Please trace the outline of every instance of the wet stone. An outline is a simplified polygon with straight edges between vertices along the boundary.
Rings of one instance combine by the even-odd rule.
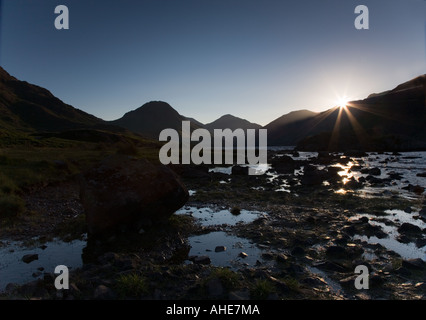
[[[35,260],[38,260],[38,254],[27,254],[22,257],[22,261],[28,264],[29,263],[30,263]]]
[[[215,248],[215,252],[222,252],[226,251],[226,247],[224,246],[218,246]]]

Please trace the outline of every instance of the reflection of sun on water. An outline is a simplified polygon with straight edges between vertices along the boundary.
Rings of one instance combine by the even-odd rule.
[[[350,172],[350,170],[354,164],[353,162],[348,162],[348,165],[338,164],[334,166],[342,169],[342,170],[337,172],[342,179],[342,183],[345,184],[349,181],[350,181],[353,176],[354,176],[352,172]]]

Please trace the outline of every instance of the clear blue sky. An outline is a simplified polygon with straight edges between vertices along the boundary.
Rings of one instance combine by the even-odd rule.
[[[162,100],[169,103],[182,114],[206,123],[229,113],[263,125],[288,112],[300,109],[322,111],[334,105],[339,96],[345,95],[353,99],[365,98],[368,94],[386,90],[426,72],[426,0],[305,0],[295,1],[273,0],[102,0],[3,0],[0,20],[0,65],[16,78],[45,87],[66,103],[106,120],[113,120],[151,100]],[[54,8],[61,3],[69,8],[70,30],[56,30]],[[368,5],[370,30],[355,30],[355,7],[360,4]]]

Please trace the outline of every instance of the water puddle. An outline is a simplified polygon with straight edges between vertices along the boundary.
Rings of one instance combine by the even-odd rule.
[[[24,284],[43,277],[43,272],[53,273],[57,265],[66,265],[70,270],[83,266],[82,255],[82,250],[86,245],[86,241],[82,240],[76,240],[69,242],[58,241],[54,240],[34,247],[22,247],[22,243],[13,241],[3,241],[4,246],[0,248],[0,292],[4,290],[9,283]],[[32,254],[37,254],[39,259],[26,263],[22,260],[23,256]]]
[[[419,247],[414,242],[404,243],[398,241],[398,237],[401,235],[397,229],[404,223],[409,223],[422,229],[426,228],[426,223],[419,219],[415,219],[416,215],[414,212],[410,214],[400,210],[387,210],[384,212],[388,215],[379,217],[368,214],[360,214],[352,218],[357,220],[361,217],[365,217],[369,218],[369,222],[371,225],[380,226],[384,232],[388,235],[388,237],[380,239],[375,236],[367,237],[368,236],[355,235],[353,239],[364,241],[371,244],[377,243],[383,246],[387,249],[395,252],[405,259],[412,259],[419,258],[426,261],[426,245]]]
[[[326,282],[329,287],[331,292],[339,295],[343,295],[344,293],[343,289],[340,284],[332,279],[323,271],[315,267],[311,266],[307,266],[307,268],[311,273],[315,274],[320,277]]]
[[[197,235],[189,237],[188,240],[191,248],[188,256],[208,256],[212,265],[232,268],[237,269],[243,266],[252,266],[265,263],[264,259],[262,259],[262,255],[263,251],[247,239],[236,236],[223,231],[215,231],[207,234]],[[226,225],[230,227],[243,223],[250,223],[266,214],[262,212],[243,210],[237,210],[238,214],[231,214],[231,210],[220,208],[213,208],[207,207],[199,208],[186,206],[175,213],[181,215],[191,215],[203,226]]]
[[[206,234],[189,237],[189,241],[191,248],[188,256],[203,256],[207,255],[210,259],[212,265],[224,267],[231,267],[231,269],[237,269],[244,266],[254,266],[260,263],[265,263],[261,256],[263,251],[247,239],[242,238],[228,234],[222,231],[217,231]],[[217,247],[221,247],[220,250],[216,250]]]
[[[261,212],[244,210],[239,210],[239,214],[232,214],[230,210],[226,209],[215,209],[208,207],[196,208],[198,207],[189,207],[187,206],[175,212],[175,214],[180,215],[190,215],[197,219],[197,220],[201,225],[206,226],[220,225],[225,224],[230,226],[234,226],[238,223],[250,223],[257,219],[265,214]]]

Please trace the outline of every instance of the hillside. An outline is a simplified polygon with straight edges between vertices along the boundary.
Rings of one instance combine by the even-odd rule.
[[[151,101],[134,110],[128,112],[121,118],[110,122],[110,123],[127,129],[150,138],[158,139],[159,135],[162,130],[167,128],[174,129],[179,132],[182,130],[182,121],[191,120],[186,117],[181,115],[172,107],[168,103],[161,101]],[[198,121],[191,121],[191,130],[199,128]]]
[[[395,150],[399,151],[410,150],[426,150],[426,75],[421,75],[394,88],[394,89],[377,94],[373,94],[363,100],[353,101],[348,104],[347,109],[343,109],[339,120],[339,109],[331,109],[303,122],[299,123],[301,129],[291,128],[294,130],[303,131],[305,135],[298,145],[298,149],[309,150],[343,150],[351,149],[374,150]]]
[[[297,111],[294,111],[284,115],[267,124],[264,128],[268,130],[268,145],[295,145],[295,141],[304,133],[297,130],[298,127],[297,122],[308,119],[313,117],[317,115],[317,113],[311,111],[305,110],[301,110]]]
[[[56,97],[48,90],[36,85],[17,79],[0,67],[0,145],[7,145],[27,143],[38,145],[43,142],[40,138],[51,138],[55,137],[67,140],[115,142],[138,137],[125,129],[110,124],[105,121],[65,103]]]

